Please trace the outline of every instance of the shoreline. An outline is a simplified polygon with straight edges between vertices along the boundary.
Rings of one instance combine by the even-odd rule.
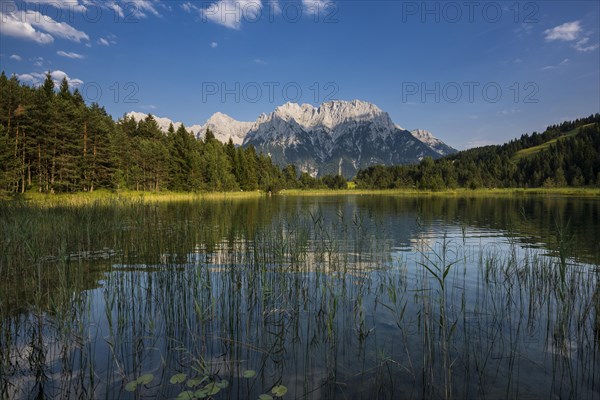
[[[0,202],[22,201],[34,204],[51,206],[92,204],[98,202],[138,201],[146,203],[181,201],[216,200],[231,200],[252,199],[268,197],[268,193],[260,191],[244,192],[240,191],[232,192],[155,192],[125,191],[115,192],[107,190],[99,190],[94,192],[63,193],[59,194],[37,193],[27,193],[14,196],[0,196]],[[335,190],[331,189],[287,189],[271,195],[271,197],[310,197],[361,196],[436,197],[490,197],[525,196],[575,197],[591,198],[600,197],[600,188],[570,188],[527,188],[477,189],[452,189],[437,191],[430,191],[411,189],[388,189],[384,190],[348,189]]]

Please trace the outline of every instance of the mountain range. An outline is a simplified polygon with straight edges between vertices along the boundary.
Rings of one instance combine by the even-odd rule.
[[[286,103],[269,114],[261,114],[255,122],[247,122],[239,121],[219,112],[211,116],[205,124],[185,127],[200,139],[208,127],[219,141],[226,142],[231,139],[236,146],[253,146],[259,151],[270,155],[273,161],[282,166],[293,164],[300,170],[315,176],[331,174],[339,174],[349,178],[355,176],[357,171],[377,164],[389,165],[417,163],[425,157],[439,158],[457,151],[429,132],[421,129],[409,131],[394,123],[387,112],[383,111],[373,104],[359,100],[347,101],[336,100],[324,103],[317,107],[307,104]],[[182,124],[169,119],[154,116],[160,129],[165,133],[171,123],[176,130]],[[126,115],[138,121],[147,117],[147,113],[131,112]]]

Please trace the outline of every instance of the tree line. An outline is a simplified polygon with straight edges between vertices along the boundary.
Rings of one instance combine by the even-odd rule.
[[[34,191],[49,193],[91,191],[101,188],[113,190],[172,191],[276,191],[289,188],[310,189],[323,188],[342,189],[347,187],[346,179],[341,176],[327,176],[316,178],[300,171],[293,165],[282,167],[273,164],[268,155],[258,153],[253,147],[236,147],[232,142],[220,143],[208,129],[201,140],[182,126],[175,130],[172,125],[165,134],[151,115],[139,122],[126,116],[116,121],[98,104],[87,105],[77,89],[72,90],[64,78],[57,88],[49,73],[41,86],[35,87],[20,83],[14,75],[8,79],[3,71],[0,75],[0,191],[19,193]],[[354,180],[358,188],[369,189],[411,188],[433,190],[458,188],[600,186],[600,113],[588,117],[548,127],[545,132],[522,136],[503,145],[489,146],[467,150],[436,160],[425,158],[417,165],[375,166],[359,171]],[[526,150],[546,144],[546,148],[530,154],[521,154]]]
[[[157,191],[163,190],[182,191],[251,191],[255,190],[272,191],[288,188],[346,188],[346,181],[341,177],[326,176],[317,179],[306,173],[301,173],[292,165],[281,168],[273,164],[267,155],[257,153],[253,147],[235,147],[231,140],[225,144],[218,141],[208,129],[201,141],[182,126],[175,130],[171,125],[166,134],[162,132],[152,115],[139,122],[126,116],[116,121],[96,102],[88,106],[77,89],[72,90],[65,78],[57,88],[49,73],[39,88],[20,83],[14,75],[8,79],[3,71],[0,75],[0,190],[16,193],[35,191],[52,193],[63,192],[93,191],[97,189]]]
[[[535,187],[600,186],[600,114],[595,114],[585,118],[550,126],[542,133],[526,134],[503,145],[487,146],[468,150],[436,160],[426,158],[416,165],[388,166],[375,166],[359,171],[355,179],[358,188],[373,189],[410,188],[437,190],[459,188],[507,188],[511,187],[530,188]],[[545,148],[533,148],[545,144]]]

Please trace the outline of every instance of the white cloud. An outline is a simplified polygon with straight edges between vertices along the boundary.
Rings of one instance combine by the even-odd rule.
[[[261,17],[262,9],[262,0],[219,0],[206,8],[198,10],[203,22],[210,21],[232,29],[240,29],[242,20],[252,21],[256,21]],[[194,6],[190,7],[191,3],[186,3],[188,9],[192,10]]]
[[[82,12],[86,11],[86,7],[85,4],[89,3],[89,1],[83,0],[84,1],[70,0],[23,0],[27,3],[31,3],[38,7],[41,5],[51,6],[60,9],[77,11]]]
[[[73,87],[81,85],[84,83],[82,80],[74,78],[70,78],[66,73],[60,70],[56,70],[49,73],[56,87],[59,86],[63,78],[66,78],[69,86]],[[35,86],[40,85],[46,78],[46,74],[38,72],[32,72],[27,74],[18,74],[16,75],[19,80],[23,82],[31,84]]]
[[[109,2],[111,3],[107,3],[106,6],[107,8],[113,10],[115,14],[121,18],[124,18],[124,12],[121,6],[120,6],[115,2]]]
[[[98,39],[97,43],[105,46],[110,46],[110,42],[106,39],[105,38],[102,38]]]
[[[216,42],[211,42],[210,45],[211,49],[212,47],[213,49],[218,47],[218,43]]]
[[[564,41],[572,41],[576,40],[579,36],[582,30],[581,26],[579,21],[575,21],[571,22],[568,22],[550,29],[544,31],[546,41],[553,41],[557,40]]]
[[[1,32],[4,35],[30,40],[42,44],[52,43],[54,40],[53,36],[35,29],[31,23],[25,21],[21,21],[16,14],[12,13],[5,14],[0,11],[0,18],[3,24]]]
[[[584,37],[576,42],[573,46],[575,49],[581,52],[586,52],[593,51],[599,48],[599,46],[597,43],[588,45],[589,39],[588,37]]]
[[[181,4],[181,7],[184,11],[188,13],[197,12],[199,11],[198,7],[189,2],[188,2]]]
[[[42,67],[44,60],[44,58],[42,57],[35,57],[29,60],[32,61],[34,66],[37,67]]]
[[[47,16],[45,16],[36,11],[26,11],[25,16],[26,20],[33,26],[37,27],[51,35],[79,43],[83,40],[89,40],[89,36],[84,32],[76,29],[70,25],[63,22],[58,22]]]
[[[89,40],[88,35],[84,32],[78,30],[66,23],[56,21],[49,16],[43,14],[37,11],[23,10],[19,10],[12,1],[4,2],[0,15],[3,25],[2,34],[6,35],[34,41],[41,44],[53,43],[55,37],[63,38],[71,41],[80,42],[83,40]]]
[[[256,58],[252,61],[254,61],[254,63],[262,65],[266,65],[267,63],[266,61],[260,58]]]
[[[574,42],[571,47],[580,52],[588,52],[593,51],[599,48],[599,44],[589,44],[590,38],[582,34],[583,29],[579,21],[572,21],[544,31],[546,41],[559,41]]]
[[[152,14],[155,16],[160,16],[160,13],[156,9],[153,1],[149,0],[127,0],[128,12],[130,8],[132,15],[139,18],[143,18],[147,17],[148,13]]]
[[[304,12],[311,15],[317,15],[325,11],[334,4],[329,0],[301,0],[304,8]]]
[[[551,65],[543,67],[542,70],[553,70],[565,65],[569,63],[570,59],[566,58],[556,65]]]
[[[513,108],[511,109],[505,109],[500,111],[499,110],[497,114],[505,116],[508,115],[512,115],[517,114],[521,112],[521,110]]]
[[[12,60],[18,61],[22,61],[22,57],[16,54],[14,54],[9,57]]]
[[[57,54],[60,56],[73,59],[83,59],[84,57],[83,55],[76,53],[73,52],[57,51]]]

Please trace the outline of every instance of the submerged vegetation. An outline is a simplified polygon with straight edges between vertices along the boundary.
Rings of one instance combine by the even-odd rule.
[[[48,207],[36,203],[0,202],[0,394],[2,398],[56,397],[111,398],[417,398],[530,397],[591,398],[600,396],[600,256],[592,232],[598,227],[598,202],[594,199],[511,197],[505,199],[479,198],[364,196],[319,199],[277,196],[170,202],[158,202],[133,198]]]

